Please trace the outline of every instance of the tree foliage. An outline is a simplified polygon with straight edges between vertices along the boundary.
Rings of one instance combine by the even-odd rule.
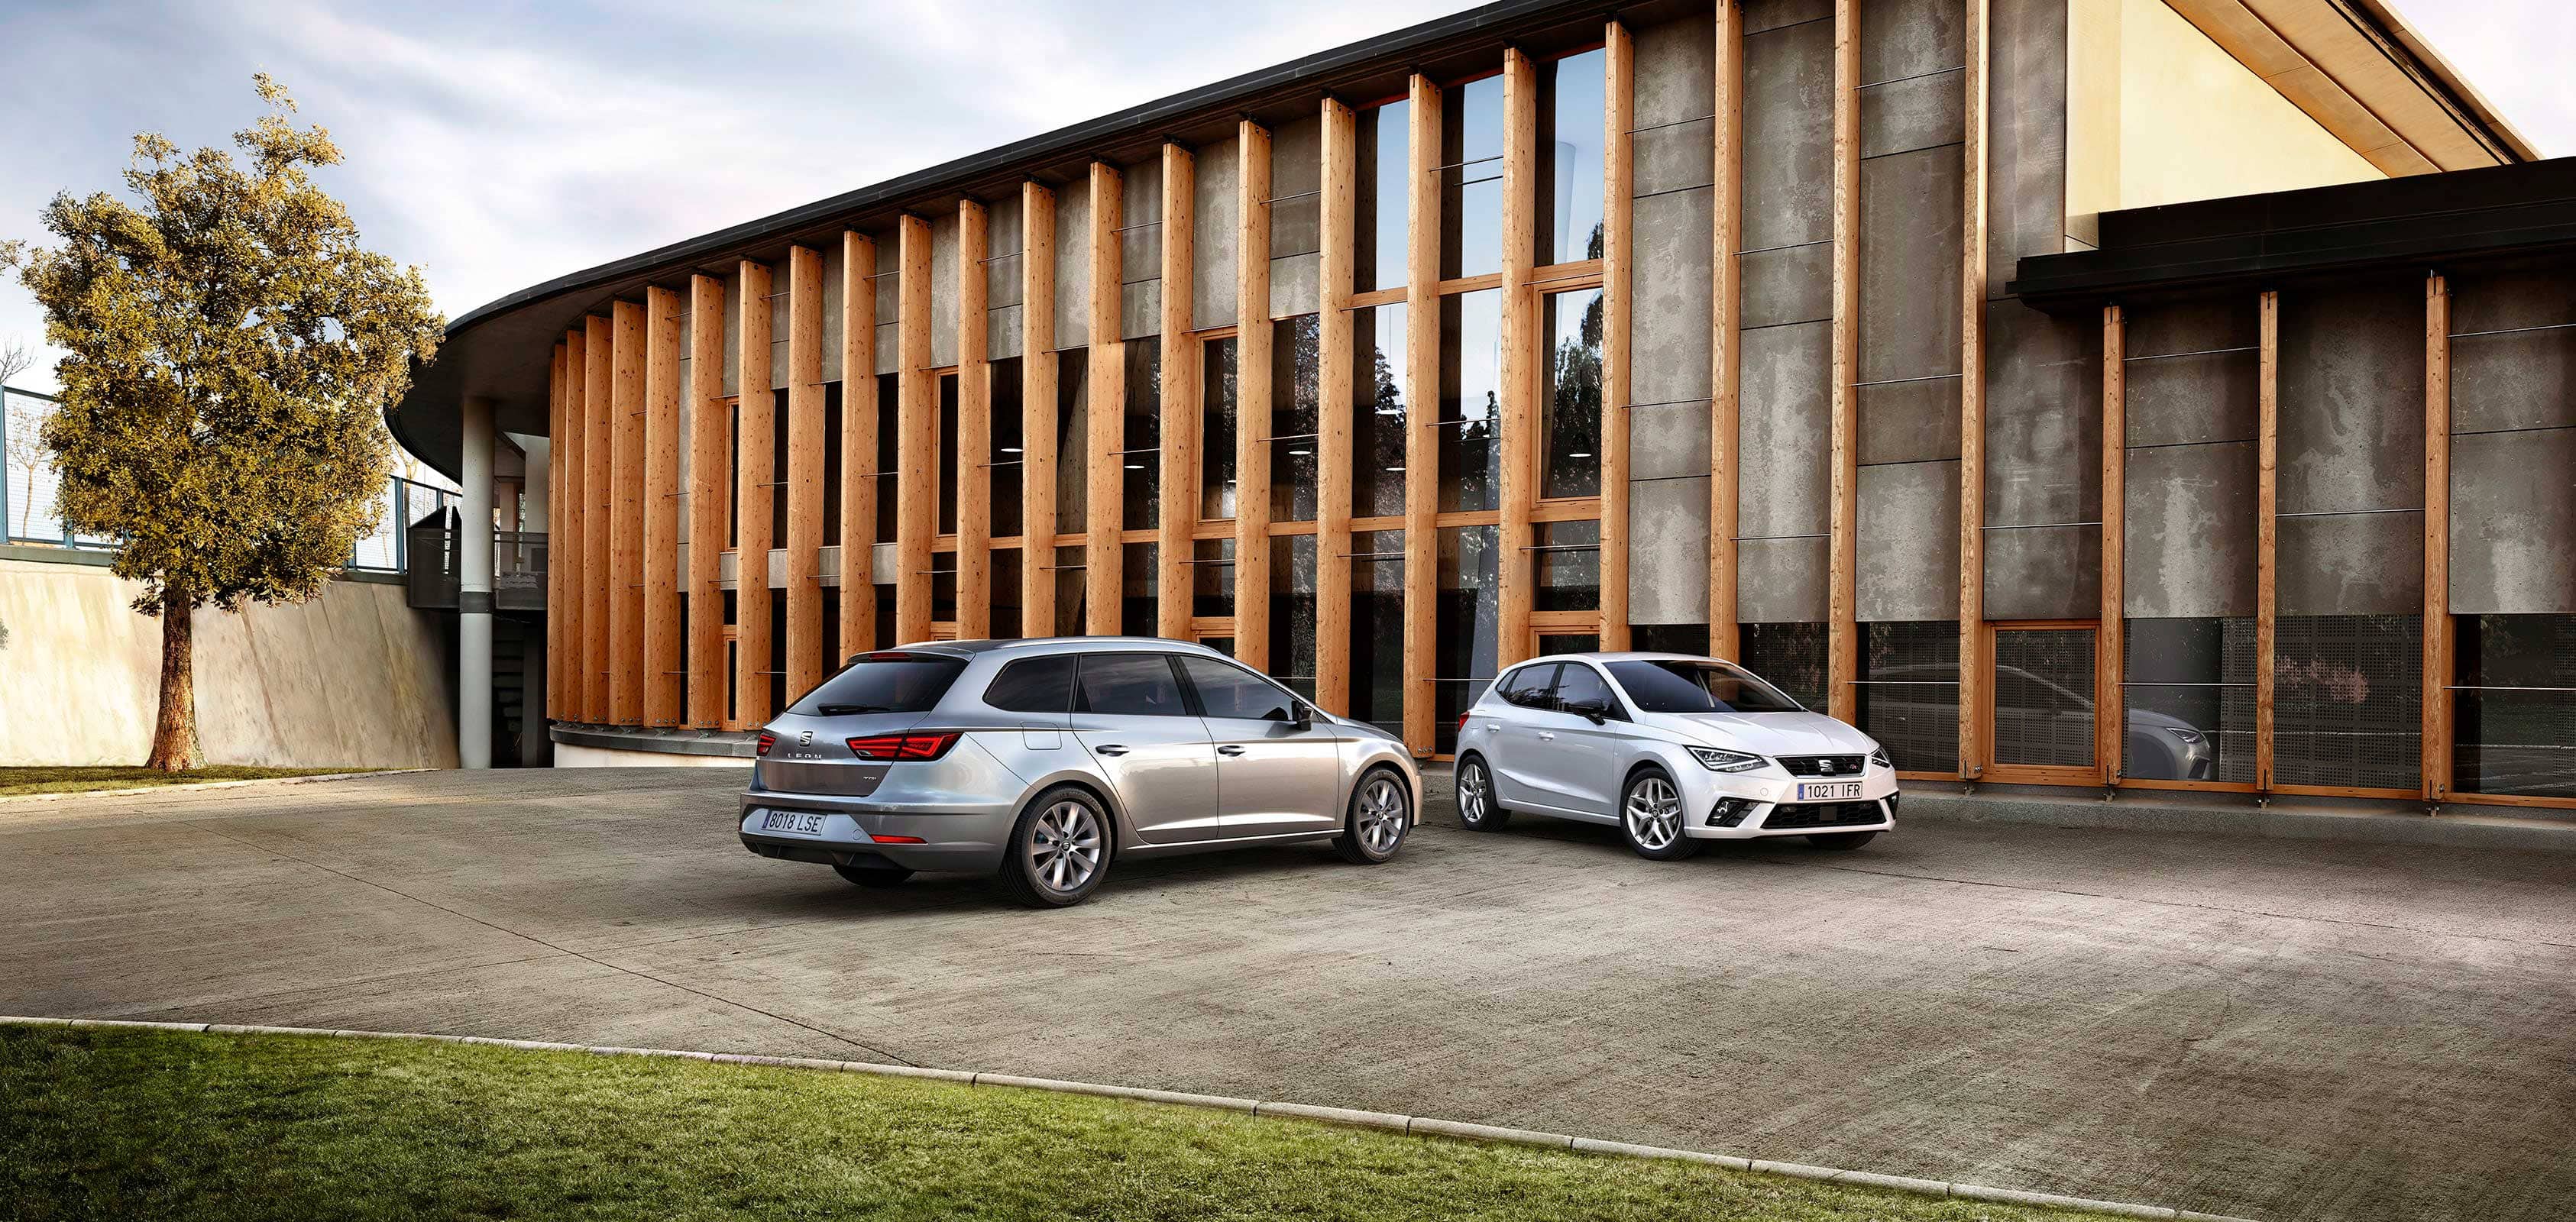
[[[407,386],[411,360],[433,355],[443,327],[419,272],[366,249],[346,209],[311,180],[308,171],[342,159],[324,128],[296,126],[292,98],[263,73],[254,80],[268,112],[234,138],[243,160],[218,147],[184,154],[160,134],[137,135],[124,181],[134,197],[56,195],[42,215],[60,247],[0,246],[0,265],[13,265],[46,312],[48,340],[71,354],[57,365],[60,405],[42,431],[60,480],[58,511],[68,531],[118,540],[115,572],[145,586],[134,606],[143,613],[310,599],[375,523],[391,450],[380,411]]]

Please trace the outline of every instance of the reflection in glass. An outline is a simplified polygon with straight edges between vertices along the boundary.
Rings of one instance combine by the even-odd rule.
[[[1122,527],[1153,527],[1159,522],[1160,426],[1159,339],[1149,337],[1124,343],[1126,374],[1123,435],[1125,454],[1103,457],[1124,465]]]
[[[1643,652],[1661,652],[1709,656],[1710,634],[1707,624],[1630,625],[1631,649]]]
[[[938,473],[938,533],[949,534],[956,532],[959,468],[970,464],[961,461],[958,448],[959,418],[959,397],[958,374],[948,373],[938,378],[938,439],[935,457]],[[785,467],[777,468],[783,474]]]
[[[1441,358],[1438,439],[1441,512],[1491,510],[1499,506],[1500,449],[1497,431],[1499,423],[1501,290],[1493,289],[1443,297],[1440,302]]]
[[[1236,378],[1237,342],[1232,336],[1205,341],[1202,345],[1202,385],[1200,518],[1204,520],[1229,519],[1236,516],[1238,399]]]
[[[1953,773],[1958,769],[1959,644],[1957,623],[1948,621],[1861,623],[1857,696],[1859,727],[1882,744],[1900,770]],[[1808,694],[1782,681],[1784,675],[1763,674],[1812,709],[1828,708],[1823,674],[1816,677],[1812,704]]]
[[[1054,631],[1055,635],[1082,635],[1086,634],[1087,610],[1084,562],[1085,548],[1078,546],[1061,546],[1053,549],[1056,604]]]
[[[1997,765],[2078,768],[2094,768],[2096,753],[2095,682],[2096,630],[2089,627],[1997,630],[1994,634],[1993,727],[1993,760]]]
[[[1435,172],[1442,192],[1443,245],[1440,263],[1443,280],[1497,273],[1500,269],[1500,229],[1503,165],[1503,79],[1498,73],[1449,90],[1442,114],[1443,138],[1441,168]]]
[[[1020,535],[1023,531],[1023,418],[1021,391],[1021,364],[1017,357],[991,363],[990,432],[992,450],[983,473],[989,481],[990,536],[1004,538]]]
[[[1499,621],[1498,526],[1447,527],[1438,530],[1435,620],[1434,687],[1435,753],[1454,753],[1458,719],[1480,696],[1496,670]]]
[[[1580,653],[1597,652],[1601,646],[1597,633],[1568,633],[1548,632],[1538,636],[1537,656],[1553,656]]]
[[[1596,288],[1543,296],[1541,325],[1548,347],[1543,365],[1541,498],[1597,497],[1600,491],[1600,443],[1602,412],[1602,291]]]
[[[1022,549],[1017,548],[991,549],[988,554],[989,592],[989,636],[993,639],[1016,639],[1023,635]]]
[[[1403,286],[1408,282],[1407,232],[1409,223],[1408,161],[1410,101],[1400,100],[1357,113],[1354,289],[1361,292]]]
[[[953,623],[956,618],[958,580],[957,553],[953,551],[938,551],[931,555],[931,620],[940,623]]]
[[[1057,397],[1058,401],[1056,532],[1073,535],[1085,531],[1085,507],[1087,500],[1089,455],[1087,399],[1087,352],[1077,349],[1058,353]]]
[[[1125,543],[1122,548],[1122,583],[1121,632],[1127,635],[1158,636],[1158,600],[1157,543]]]
[[[1230,536],[1214,539],[1197,539],[1193,541],[1191,566],[1192,594],[1191,615],[1202,617],[1222,617],[1235,615],[1235,539]]]
[[[1818,622],[1745,623],[1739,627],[1739,657],[1732,659],[1813,711],[1826,708],[1828,625]],[[1674,650],[1678,652],[1705,652],[1706,635],[1700,636],[1700,650]],[[1650,648],[1673,648],[1665,644]],[[1640,650],[1651,647],[1640,643]]]
[[[1405,359],[1406,305],[1401,303],[1355,311],[1352,421],[1354,516],[1395,516],[1404,513],[1405,405],[1400,374]]]
[[[1273,520],[1278,521],[1310,521],[1316,518],[1316,497],[1319,409],[1320,316],[1303,315],[1279,322],[1273,329],[1272,414],[1269,425]]]
[[[2151,780],[2251,783],[2255,776],[2255,622],[2250,618],[2131,618],[2124,621],[2125,654],[2122,776]]]
[[[1540,611],[1587,611],[1600,609],[1600,523],[1596,520],[1539,523],[1535,535],[1537,549],[1532,558],[1536,581],[1534,609]]]
[[[877,454],[878,487],[875,542],[886,543],[896,542],[898,520],[896,492],[902,467],[900,452],[900,395],[898,374],[878,375]],[[880,634],[879,641],[888,639]]]
[[[1351,717],[1401,735],[1403,727],[1403,649],[1404,531],[1398,530],[1353,533],[1351,638],[1350,649]]]
[[[1536,262],[1541,265],[1602,257],[1603,207],[1603,141],[1605,134],[1606,52],[1598,49],[1549,62],[1542,67],[1537,140],[1539,197],[1536,203]]]
[[[2576,616],[2528,614],[2459,617],[2456,647],[2455,740],[2453,788],[2459,792],[2576,798]]]
[[[1269,673],[1300,695],[1313,700],[1316,647],[1316,599],[1317,541],[1314,535],[1294,535],[1271,540],[1271,605],[1269,651]]]
[[[841,382],[823,383],[824,453],[822,524],[822,546],[837,546],[840,542],[842,510],[843,470],[843,408]],[[688,487],[688,475],[684,470],[679,477],[681,487]],[[687,517],[684,509],[679,518],[681,529],[685,532]],[[679,447],[683,467],[688,454],[687,446]]]
[[[2421,792],[2421,645],[2420,616],[2395,616],[2281,616],[2276,620],[2274,695],[2274,782],[2280,784],[2396,789]]]

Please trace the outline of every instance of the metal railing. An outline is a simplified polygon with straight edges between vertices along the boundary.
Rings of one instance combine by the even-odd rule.
[[[454,513],[443,510],[409,527],[405,533],[410,564],[406,579],[408,604],[415,609],[455,609],[461,604],[461,542]],[[546,608],[547,536],[544,532],[493,531],[493,607],[507,611],[542,611]]]

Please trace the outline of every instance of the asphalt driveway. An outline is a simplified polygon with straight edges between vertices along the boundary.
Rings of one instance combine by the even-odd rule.
[[[825,869],[753,858],[732,839],[732,774],[687,770],[413,774],[335,783],[0,806],[0,1012],[468,1033],[576,1042],[886,1060],[1368,1108],[2270,1218],[2556,1219],[2576,1207],[2576,855],[2345,845],[1913,820],[1858,854],[1721,846],[1685,864],[1639,861],[1605,829],[1522,823],[1490,837],[1457,830],[1442,801],[1396,863],[1360,869],[1312,847],[1122,866],[1089,905],[1045,914],[1010,907],[980,881],[925,876],[890,894],[850,888]]]

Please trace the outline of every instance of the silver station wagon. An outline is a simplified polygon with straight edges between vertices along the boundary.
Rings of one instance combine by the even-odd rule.
[[[1005,641],[931,642],[859,655],[761,731],[752,784],[741,800],[739,836],[750,851],[777,859],[830,865],[854,885],[891,887],[918,871],[992,873],[1015,898],[1035,906],[1073,905],[1095,891],[1116,861],[1234,847],[1328,840],[1348,862],[1373,865],[1393,857],[1413,823],[1420,799],[1419,775],[1401,743],[1380,729],[1323,713],[1279,684],[1204,646],[1160,639],[1084,637]]]

